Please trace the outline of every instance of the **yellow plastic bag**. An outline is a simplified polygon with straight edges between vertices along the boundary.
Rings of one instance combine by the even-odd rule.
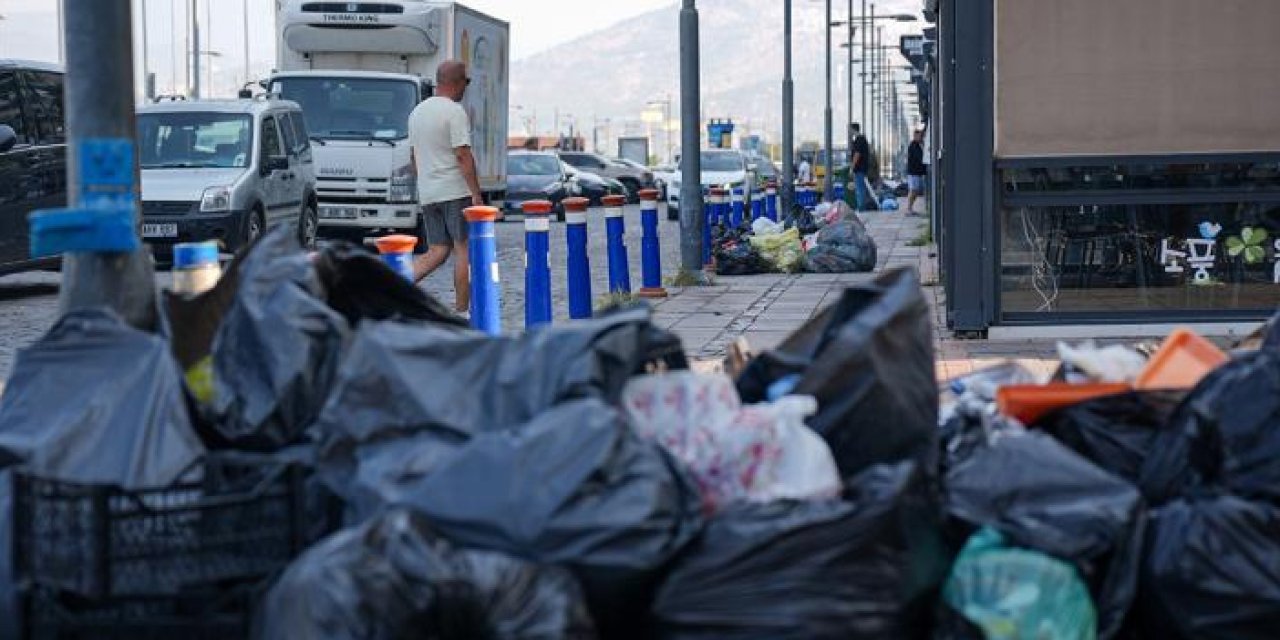
[[[798,271],[803,267],[804,251],[799,232],[795,227],[780,233],[760,235],[750,237],[750,244],[756,248],[764,259],[773,265],[777,270],[788,273],[793,273]]]

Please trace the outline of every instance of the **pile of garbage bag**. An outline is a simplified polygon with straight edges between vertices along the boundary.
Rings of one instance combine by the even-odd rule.
[[[645,307],[623,308],[519,336],[493,337],[476,332],[368,253],[345,244],[305,253],[286,232],[261,238],[205,295],[161,297],[157,332],[136,328],[107,310],[70,313],[20,356],[0,410],[0,637],[182,638],[748,638],[945,640],[1027,638],[1128,640],[1274,637],[1280,616],[1280,331],[1230,355],[1190,332],[1175,332],[1160,347],[1063,345],[1061,369],[1046,381],[1011,362],[940,384],[936,381],[931,312],[913,270],[894,270],[847,291],[777,347],[752,356],[731,374],[691,372],[679,339],[654,325]],[[759,223],[756,236],[800,233]],[[842,221],[812,221],[842,234]]]
[[[811,212],[799,206],[779,223],[760,218],[735,228],[717,226],[713,231],[712,253],[717,274],[722,275],[748,275],[764,273],[794,273],[803,271],[813,273],[862,273],[874,271],[877,261],[877,247],[861,219],[846,203],[839,201],[834,203],[823,203]]]

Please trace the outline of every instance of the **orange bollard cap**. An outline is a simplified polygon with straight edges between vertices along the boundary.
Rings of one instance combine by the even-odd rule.
[[[625,206],[627,199],[625,196],[617,195],[609,195],[602,198],[602,204],[606,207],[611,207],[613,208]]]
[[[554,207],[552,202],[545,200],[531,200],[522,203],[522,210],[527,215],[549,215]]]
[[[566,211],[575,212],[586,212],[590,206],[590,202],[587,198],[577,197],[569,198],[562,201],[562,204]]]
[[[638,192],[639,198],[644,201],[658,201],[660,196],[660,191],[656,189],[643,189]]]
[[[418,241],[417,237],[401,234],[397,234],[379,238],[375,240],[375,244],[380,254],[388,254],[407,253],[411,252],[416,248]]]
[[[468,222],[492,222],[497,220],[499,213],[497,208],[489,206],[475,206],[464,209],[464,215]]]

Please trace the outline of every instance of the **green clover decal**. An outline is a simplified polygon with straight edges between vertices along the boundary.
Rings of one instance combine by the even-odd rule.
[[[1255,264],[1263,262],[1266,257],[1266,251],[1263,244],[1268,238],[1267,230],[1245,226],[1241,231],[1240,236],[1229,237],[1226,241],[1229,256],[1234,257],[1242,256],[1247,264]]]

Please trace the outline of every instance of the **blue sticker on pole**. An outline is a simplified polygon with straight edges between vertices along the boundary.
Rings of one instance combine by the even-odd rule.
[[[134,188],[135,146],[132,140],[125,138],[92,138],[81,141],[77,146],[80,175],[80,206],[91,208],[133,208],[135,201]]]

